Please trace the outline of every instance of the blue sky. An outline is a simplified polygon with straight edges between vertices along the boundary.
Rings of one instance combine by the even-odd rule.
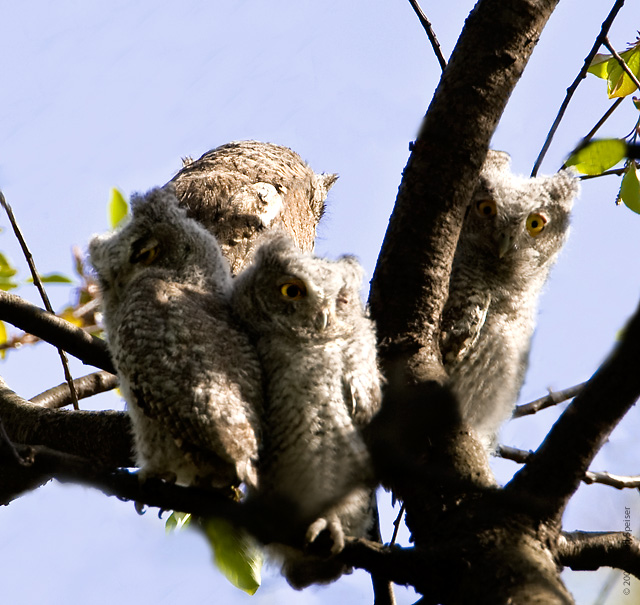
[[[0,130],[0,186],[14,208],[41,272],[71,272],[71,245],[85,246],[91,234],[107,229],[106,204],[111,186],[128,194],[167,182],[180,166],[180,157],[198,155],[229,140],[260,139],[293,147],[318,172],[339,172],[316,247],[322,255],[357,254],[371,277],[412,140],[439,79],[439,68],[422,29],[407,0],[298,1],[218,0],[214,2],[114,1],[110,3],[38,0],[2,6]],[[265,572],[264,585],[252,599],[229,586],[212,567],[205,543],[190,531],[167,537],[154,511],[138,517],[131,503],[123,503],[90,489],[53,483],[13,503],[0,513],[0,560],[3,601],[17,605],[72,603],[281,603],[372,602],[368,577],[358,572],[329,587],[295,593],[273,572]],[[640,217],[614,203],[619,180],[610,177],[585,183],[574,213],[572,235],[543,296],[527,381],[520,396],[523,402],[587,379],[605,357],[639,298]],[[551,19],[498,128],[492,147],[511,152],[515,172],[529,173],[566,90],[580,68],[610,6],[596,0],[563,0]],[[624,506],[632,506],[636,531],[640,529],[639,494],[585,485],[565,514],[566,529],[621,530]],[[608,108],[603,82],[590,76],[579,88],[540,173],[555,172],[571,148]],[[63,380],[54,349],[44,345],[10,354],[0,371],[11,387],[27,398]],[[637,475],[639,412],[634,409],[612,436],[592,468]],[[424,7],[448,57],[473,2],[425,3]],[[505,444],[534,449],[561,410],[548,410],[537,418],[514,421],[502,431]],[[619,49],[635,38],[640,16],[637,4],[628,2],[609,37]],[[581,603],[590,603],[607,572],[596,575],[569,573],[565,578]],[[631,130],[638,112],[626,101],[602,133],[619,137]],[[0,248],[28,275],[18,248],[6,228],[0,235]],[[86,409],[123,408],[120,400],[113,393],[82,404]],[[67,288],[50,288],[55,307],[60,307],[72,296]],[[496,461],[495,468],[503,481],[517,468],[512,462]],[[393,515],[384,494],[383,529],[389,537]],[[400,589],[399,603],[415,602],[415,595]],[[18,293],[37,303],[36,293],[26,286]],[[74,362],[75,376],[92,371]]]

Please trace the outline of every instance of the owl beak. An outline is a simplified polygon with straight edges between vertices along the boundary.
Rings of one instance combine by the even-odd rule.
[[[503,258],[513,247],[515,239],[513,235],[504,232],[499,234],[496,241],[498,249],[498,254],[499,258]]]
[[[324,331],[331,323],[332,318],[333,314],[329,308],[323,308],[317,316],[316,319],[315,324],[317,331]]]

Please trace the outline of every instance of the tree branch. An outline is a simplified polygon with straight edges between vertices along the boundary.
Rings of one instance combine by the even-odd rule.
[[[583,483],[590,484],[597,483],[620,489],[624,489],[628,488],[635,489],[640,488],[640,475],[634,476],[623,476],[610,473],[606,471],[600,472],[587,471],[582,479]],[[522,464],[526,464],[535,454],[531,452],[508,446],[500,445],[495,452],[497,456]]]
[[[585,386],[555,424],[531,460],[514,477],[505,489],[538,504],[544,516],[558,517],[577,488],[593,459],[616,425],[640,396],[640,376],[636,370],[637,359],[640,355],[640,309],[638,309],[626,327],[624,338]]]
[[[557,550],[559,563],[576,571],[592,571],[606,566],[623,570],[640,579],[640,541],[627,532],[617,532],[613,533],[601,532],[565,532],[559,537]]]
[[[110,411],[97,412],[68,410],[52,410],[27,402],[10,389],[0,377],[0,417],[9,437],[14,443],[43,445],[67,454],[87,459],[100,468],[112,468],[133,466],[132,453],[132,441],[130,433],[130,422],[128,416],[122,412]],[[38,485],[37,480],[43,476],[27,472],[22,468],[12,471],[4,465],[0,465],[0,503],[6,503],[28,489],[32,489]]]
[[[32,304],[17,296],[0,290],[0,319],[4,320],[27,332],[32,334],[55,346],[63,349],[76,357],[86,364],[92,365],[108,372],[116,373],[105,341],[91,335],[67,321]]]
[[[410,3],[422,25],[425,30],[442,71],[446,68],[447,64],[446,60],[443,55],[441,48],[431,24],[417,1],[418,0],[409,0]]]
[[[636,76],[629,67],[624,60],[619,54],[613,47],[610,43],[608,36],[605,36],[602,43],[611,53],[627,76],[629,77],[636,87],[638,89],[640,89],[640,82]]]
[[[562,104],[554,121],[532,170],[531,176],[535,177],[544,158],[572,97],[581,81],[585,79],[590,65],[598,50],[603,43],[618,13],[624,4],[624,0],[616,0],[610,12],[601,27],[601,31],[584,61],[583,66],[578,75],[568,89]]]
[[[118,386],[118,379],[115,375],[105,371],[99,371],[74,380],[74,385],[78,399],[82,399],[90,397],[97,394],[111,390]],[[68,385],[63,383],[31,398],[30,402],[46,408],[60,408],[72,403],[72,398]]]
[[[573,398],[582,390],[586,382],[558,391],[550,391],[548,395],[533,401],[529,403],[516,406],[512,416],[513,419],[520,418],[525,416],[534,414],[541,410],[548,408]]]

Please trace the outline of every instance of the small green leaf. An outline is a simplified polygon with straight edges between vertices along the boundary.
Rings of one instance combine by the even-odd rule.
[[[66,284],[73,283],[73,280],[62,274],[58,273],[53,273],[40,276],[42,283],[61,284]],[[33,283],[33,278],[29,277],[26,281],[29,283]]]
[[[636,86],[622,68],[617,59],[610,54],[597,54],[588,68],[588,72],[596,76],[607,80],[607,90],[609,98],[625,97],[637,90]],[[637,78],[640,74],[640,43],[636,43],[634,46],[619,54],[631,71]]]
[[[117,188],[111,188],[111,195],[108,207],[109,222],[112,229],[115,229],[129,213],[129,207],[122,193]]]
[[[638,176],[637,169],[634,162],[630,162],[627,170],[622,180],[620,189],[619,196],[627,207],[640,215],[640,182]]]
[[[569,157],[565,163],[568,166],[572,166],[580,173],[591,175],[596,175],[600,174],[619,163],[625,157],[627,148],[625,140],[620,139],[600,139],[593,140],[577,148]]]
[[[165,524],[165,529],[166,533],[170,533],[177,530],[183,529],[184,527],[188,527],[192,519],[191,514],[187,513],[178,512],[174,511],[168,518]]]
[[[0,344],[4,344],[8,341],[8,336],[5,323],[0,320]],[[5,359],[7,351],[6,349],[0,349],[0,359]]]
[[[199,519],[199,521],[214,552],[214,562],[229,581],[238,588],[251,595],[255,594],[261,583],[261,571],[263,560],[262,552],[254,539],[244,530],[221,518]]]

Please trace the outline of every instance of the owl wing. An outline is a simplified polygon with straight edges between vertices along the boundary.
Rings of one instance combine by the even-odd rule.
[[[477,292],[464,297],[458,304],[449,300],[443,314],[440,343],[442,355],[445,365],[457,363],[464,359],[477,342],[485,322],[492,295],[488,292]]]
[[[382,378],[377,365],[375,342],[375,336],[371,332],[371,338],[367,338],[353,346],[348,347],[350,351],[346,358],[346,367],[342,378],[344,402],[351,417],[356,425],[361,426],[367,425],[380,408],[382,397],[381,386]]]

